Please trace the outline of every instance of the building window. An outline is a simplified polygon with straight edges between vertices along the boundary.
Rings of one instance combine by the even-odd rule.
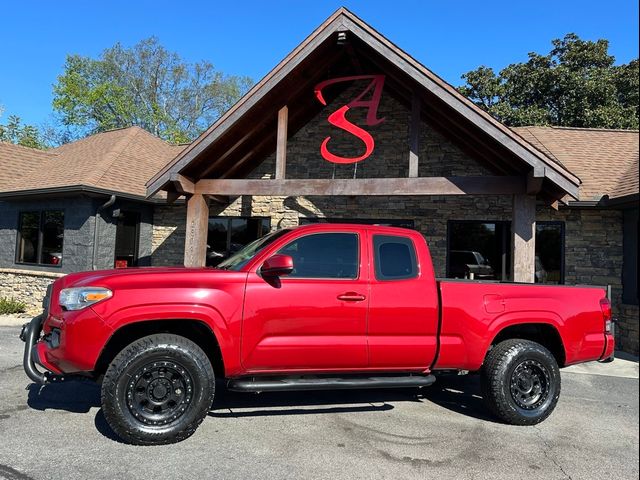
[[[415,229],[415,224],[414,220],[406,219],[355,219],[333,218],[303,217],[299,217],[299,225],[322,223],[343,223],[372,225],[383,226],[390,226],[407,228],[411,229]]]
[[[345,233],[323,233],[304,236],[293,241],[277,252],[293,257],[294,270],[286,278],[314,278],[337,279],[356,279],[358,275],[359,257],[358,238],[357,234]]]
[[[510,222],[458,221],[449,221],[448,226],[447,273],[447,278],[469,278],[485,280],[497,280],[508,281],[510,277],[510,266],[511,258],[510,239],[511,231]]]
[[[415,249],[413,243],[409,238],[385,235],[373,235],[373,241],[375,264],[375,272],[377,280],[396,280],[413,278],[417,277],[418,272]]]
[[[206,266],[216,266],[222,261],[241,249],[241,248],[255,240],[269,233],[271,221],[269,217],[210,217],[208,223],[208,228],[206,262]]]
[[[60,210],[21,212],[19,216],[19,223],[17,237],[17,252],[16,263],[56,266],[60,266],[62,262],[63,241],[64,233],[64,212]]]
[[[535,283],[560,284],[564,283],[564,222],[536,222],[536,228],[535,251]]]

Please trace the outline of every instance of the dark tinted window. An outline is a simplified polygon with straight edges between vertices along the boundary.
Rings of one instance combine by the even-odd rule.
[[[270,219],[259,217],[210,217],[208,223],[208,229],[206,263],[207,266],[216,266],[226,259],[230,257],[255,240],[264,236],[270,231]]]
[[[508,280],[510,273],[511,251],[510,222],[460,221],[448,221],[447,278],[469,278],[487,280]]]
[[[560,284],[564,283],[564,260],[563,256],[564,248],[564,225],[560,222],[536,222],[536,228],[535,251],[535,283]]]
[[[412,242],[409,238],[383,235],[374,235],[373,240],[375,260],[375,266],[376,278],[380,280],[388,280],[414,278],[418,274],[415,250]]]
[[[61,264],[64,229],[64,215],[62,211],[53,210],[40,212],[20,212],[18,234],[17,263],[31,263],[57,266]]]
[[[358,275],[359,256],[358,251],[358,235],[349,233],[324,233],[304,236],[290,243],[278,252],[292,257],[294,262],[294,271],[287,277],[309,278],[355,279]]]

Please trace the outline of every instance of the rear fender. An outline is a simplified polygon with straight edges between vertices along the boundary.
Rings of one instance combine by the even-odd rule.
[[[487,331],[487,335],[479,348],[473,351],[472,355],[469,359],[472,365],[471,370],[476,370],[480,368],[483,362],[489,348],[499,334],[508,327],[532,324],[543,324],[552,326],[558,333],[562,342],[565,355],[567,354],[566,347],[566,341],[562,334],[565,324],[562,318],[557,313],[546,311],[520,311],[518,312],[507,312],[494,318],[488,326]]]

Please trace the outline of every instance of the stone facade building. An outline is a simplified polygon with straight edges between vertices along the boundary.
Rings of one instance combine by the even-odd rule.
[[[0,296],[15,296],[36,303],[53,276],[79,270],[117,266],[116,261],[117,211],[139,208],[135,247],[137,265],[215,265],[224,257],[270,231],[318,221],[377,223],[402,226],[420,231],[428,241],[438,277],[474,277],[492,281],[528,281],[551,284],[610,285],[620,349],[638,355],[637,233],[638,229],[638,131],[536,127],[509,129],[487,116],[433,74],[349,12],[341,9],[323,24],[235,106],[189,147],[150,145],[146,134],[129,138],[130,151],[147,152],[140,158],[129,157],[123,170],[100,176],[102,193],[49,197],[44,179],[36,186],[28,170],[22,183],[40,189],[28,196],[1,183],[7,173],[0,171]],[[19,263],[20,212],[37,210],[38,202],[64,209],[64,247],[60,266]],[[345,164],[328,161],[322,145],[336,158],[355,158],[369,153],[363,160]],[[357,129],[338,128],[335,114],[350,105],[344,118]],[[96,222],[102,222],[98,229],[100,264],[92,263]],[[0,159],[15,158],[15,148],[0,144]],[[137,189],[124,198],[121,177]],[[96,153],[85,149],[83,162],[92,162]],[[99,209],[115,193],[117,203]],[[376,144],[370,153],[364,139],[370,138]],[[140,162],[145,168],[130,168]]]

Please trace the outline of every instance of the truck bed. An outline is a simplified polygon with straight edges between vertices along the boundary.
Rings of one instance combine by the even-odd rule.
[[[480,368],[487,350],[498,333],[509,327],[517,329],[525,317],[532,325],[528,330],[537,329],[547,335],[557,335],[563,346],[561,366],[602,358],[609,346],[603,323],[602,312],[599,307],[601,299],[606,298],[606,287],[506,283],[470,280],[438,280],[437,285],[441,300],[439,354],[435,365],[435,369],[464,368],[472,371]]]

